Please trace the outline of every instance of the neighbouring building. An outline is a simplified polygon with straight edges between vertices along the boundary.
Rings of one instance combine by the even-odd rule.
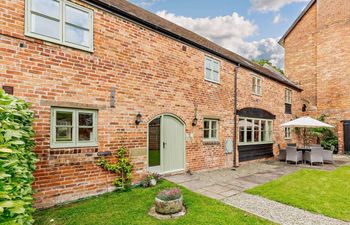
[[[327,121],[336,126],[339,138],[339,153],[350,152],[350,93],[349,89],[350,83],[350,27],[349,23],[350,19],[350,0],[312,0],[301,14],[281,39],[280,43],[285,49],[285,71],[288,78],[300,85],[303,90],[302,94],[303,108],[304,113],[317,117],[321,115],[326,115]]]
[[[161,173],[195,171],[233,166],[233,149],[238,149],[237,160],[241,162],[278,155],[277,144],[295,141],[288,130],[281,129],[280,124],[291,120],[301,109],[300,88],[281,75],[257,65],[242,57],[219,46],[202,37],[123,0],[11,0],[0,0],[0,84],[4,90],[30,102],[35,113],[36,149],[39,159],[35,173],[36,207],[43,208],[64,202],[113,190],[113,175],[96,166],[100,156],[109,155],[124,145],[129,151],[129,156],[135,165],[133,173],[136,182],[149,170]],[[238,101],[237,136],[239,148],[234,143],[235,95]],[[238,68],[237,83],[235,83],[235,68]]]

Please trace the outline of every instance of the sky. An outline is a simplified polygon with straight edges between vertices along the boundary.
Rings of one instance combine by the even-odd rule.
[[[250,59],[269,59],[272,64],[277,66],[283,69],[283,49],[277,42],[284,34],[306,6],[310,0],[128,0],[141,7],[207,38],[212,41],[232,51]]]

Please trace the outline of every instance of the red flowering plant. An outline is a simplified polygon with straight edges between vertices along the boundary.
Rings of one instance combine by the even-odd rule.
[[[181,190],[178,188],[171,188],[173,189],[168,189],[162,190],[162,191],[158,193],[157,198],[164,201],[169,201],[176,200],[181,198],[182,194]]]

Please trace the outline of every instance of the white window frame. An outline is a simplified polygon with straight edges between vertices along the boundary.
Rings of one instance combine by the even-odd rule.
[[[292,90],[287,88],[285,90],[285,103],[288,104],[292,104]]]
[[[204,79],[207,81],[219,84],[220,83],[221,69],[221,63],[220,61],[213,58],[214,57],[205,56],[204,65]],[[218,65],[218,81],[214,80],[214,63],[215,61]],[[210,64],[211,75],[210,73],[210,78],[208,78],[206,77],[207,63],[208,59],[211,63]]]
[[[285,127],[284,130],[284,138],[287,140],[291,139],[291,135],[292,129],[289,127]]]
[[[32,0],[25,0],[25,35],[31,37],[58,44],[78,49],[90,52],[93,52],[94,35],[93,26],[93,10],[83,7],[79,5],[66,0],[54,0],[59,2],[60,8],[60,12],[59,19],[55,20],[60,22],[59,29],[59,39],[57,39],[43,35],[31,32],[31,16],[33,13],[31,9]],[[86,29],[89,33],[89,46],[85,46],[77,44],[72,43],[65,40],[65,29],[66,22],[65,13],[66,5],[76,9],[80,10],[89,14],[89,25],[87,29]],[[47,18],[48,17],[39,13],[40,16]],[[33,14],[38,14],[37,12]],[[81,29],[83,28],[78,27]]]
[[[244,140],[242,143],[240,140],[240,126],[238,126],[238,145],[242,146],[243,145],[249,145],[268,144],[273,143],[273,120],[267,119],[254,118],[246,117],[240,117],[238,121],[242,120],[241,119],[245,121],[246,125],[247,124],[247,120],[251,120],[253,125],[252,128],[252,141],[250,142],[247,141],[247,126],[244,126]],[[259,140],[257,141],[254,140],[254,136],[255,128],[254,130],[255,125],[255,121],[259,121]],[[261,141],[262,136],[261,138],[262,129],[261,124],[262,121],[265,121],[266,125],[265,126],[265,130],[262,132],[265,132],[265,135],[266,141]],[[271,127],[268,126],[269,123],[271,123]],[[270,131],[269,129],[270,127]]]
[[[219,141],[219,120],[217,119],[213,119],[205,118],[203,121],[203,140],[206,141],[210,141],[208,142],[215,141]],[[213,138],[212,135],[213,128],[212,127],[212,123],[215,122],[216,122],[217,125],[216,130],[216,138]],[[209,137],[205,137],[204,135],[204,131],[207,130],[209,131]],[[204,124],[205,122],[209,122],[209,128],[207,129],[206,130]]]
[[[262,78],[258,76],[254,75],[252,77],[252,93],[255,95],[262,96],[263,82]],[[258,81],[260,81],[260,86],[258,85]]]
[[[50,143],[50,147],[53,148],[57,148],[80,147],[97,147],[98,145],[97,134],[97,127],[98,111],[96,110],[79,109],[67,108],[52,107],[51,110],[51,120]],[[59,112],[72,112],[72,141],[66,142],[62,142],[56,141],[56,113]],[[93,132],[93,137],[91,141],[79,141],[79,126],[79,113],[92,113],[93,115],[93,126],[92,124]]]

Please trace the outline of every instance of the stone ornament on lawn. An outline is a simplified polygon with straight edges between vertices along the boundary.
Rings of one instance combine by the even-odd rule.
[[[175,188],[171,189],[166,189],[158,193],[158,194],[155,199],[155,205],[151,210],[149,214],[159,219],[165,219],[176,218],[185,215],[186,211],[185,207],[183,205],[183,196],[181,190],[178,188]]]

